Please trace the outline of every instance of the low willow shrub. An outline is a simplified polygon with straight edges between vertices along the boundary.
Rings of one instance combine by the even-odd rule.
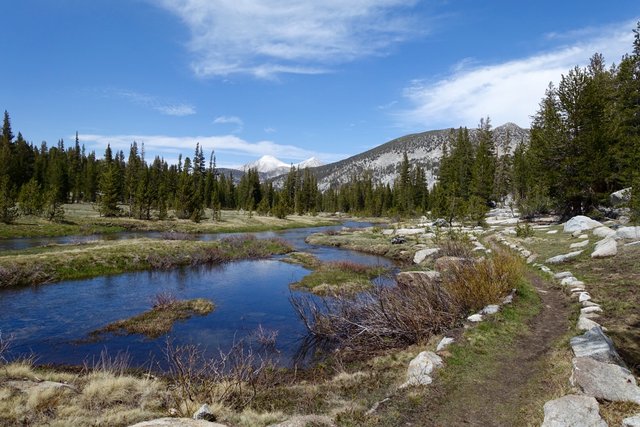
[[[379,286],[354,296],[344,295],[334,295],[322,298],[306,295],[292,295],[291,302],[308,330],[310,337],[318,342],[350,350],[357,356],[367,356],[386,349],[401,348],[428,340],[432,335],[439,334],[459,325],[468,313],[498,301],[512,290],[522,275],[522,262],[512,254],[497,250],[492,258],[475,260],[471,259],[452,264],[441,281],[432,279],[424,275],[418,275],[408,284],[397,284],[393,286]]]
[[[513,289],[523,274],[523,264],[521,260],[511,253],[497,248],[491,258],[482,258],[472,262],[453,263],[444,273],[443,284],[457,305],[466,313],[478,310],[489,304],[496,303]]]

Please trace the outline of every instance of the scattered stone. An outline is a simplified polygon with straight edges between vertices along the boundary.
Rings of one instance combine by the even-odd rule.
[[[570,249],[582,248],[586,247],[589,243],[589,240],[583,240],[582,242],[574,243],[570,245]]]
[[[439,218],[435,220],[432,225],[436,227],[448,227],[449,225],[449,223],[443,218]]]
[[[640,388],[636,385],[636,380],[629,370],[618,365],[605,363],[589,358],[574,358],[572,362],[573,364],[573,370],[571,378],[571,384],[579,388],[587,395],[600,399],[611,401],[626,401],[640,404]]]
[[[573,395],[568,395],[557,399],[549,401],[544,404],[544,419],[542,427],[607,427],[607,423],[600,417],[599,410],[599,405],[595,398],[589,396]]]
[[[305,427],[309,426],[328,427],[335,427],[336,425],[331,418],[326,416],[312,415],[306,415],[302,416],[296,416],[285,421],[280,423],[270,425],[269,427]]]
[[[619,239],[640,240],[640,226],[628,226],[626,227],[621,227],[616,230],[615,239]]]
[[[397,229],[395,233],[396,235],[407,236],[413,235],[424,234],[426,229],[422,228],[405,228],[403,229]]]
[[[478,313],[467,317],[467,320],[473,322],[481,322],[483,319],[483,315]]]
[[[487,305],[482,309],[480,313],[484,315],[491,315],[496,313],[500,310],[500,306],[498,305]]]
[[[427,249],[422,249],[416,252],[414,256],[413,260],[415,264],[419,264],[423,262],[426,258],[436,253],[441,249],[438,248],[425,248]]]
[[[589,330],[582,335],[571,338],[570,342],[573,352],[577,358],[583,358],[587,357],[605,363],[614,363],[619,365],[623,365],[623,361],[617,352],[613,343],[610,338],[606,335],[600,327],[596,327]]]
[[[608,227],[604,226],[593,229],[593,235],[597,237],[604,238],[609,237],[616,234],[616,231]]]
[[[512,289],[512,290],[508,295],[503,298],[502,303],[503,304],[511,304],[517,292],[517,290],[516,289]]]
[[[574,217],[567,221],[564,225],[564,232],[572,233],[578,231],[589,230],[603,225],[599,222],[594,220],[586,216],[579,215]]]
[[[623,419],[622,423],[622,427],[640,427],[640,414],[634,416]]]
[[[569,277],[573,277],[572,273],[568,271],[563,271],[565,272],[562,272],[554,274],[554,278],[557,279],[563,279]]]
[[[454,338],[446,337],[444,337],[439,343],[436,348],[436,352],[438,352],[442,350],[448,346],[455,341]]]
[[[632,242],[628,243],[625,243],[624,247],[625,246],[633,246],[640,245],[640,240]]]
[[[547,263],[552,264],[557,264],[562,263],[577,257],[584,252],[581,250],[579,251],[572,252],[562,255],[560,255],[552,257],[546,260]]]
[[[630,202],[631,197],[632,187],[628,187],[615,192],[610,194],[610,199],[612,206],[616,206]]]
[[[552,270],[548,267],[543,265],[540,267],[540,271],[541,270],[546,273],[549,274],[553,273],[552,272]]]
[[[570,277],[566,277],[561,280],[560,284],[564,286],[567,286],[579,280],[573,276],[568,276]]]
[[[396,236],[391,239],[391,243],[394,244],[403,244],[407,242],[406,238],[402,236]]]
[[[559,230],[550,230],[546,232],[548,233],[546,234],[557,234]]]
[[[406,382],[401,387],[401,388],[418,385],[427,385],[431,383],[432,379],[430,375],[434,370],[442,366],[443,362],[441,358],[433,352],[423,351],[416,356],[409,364]]]
[[[216,421],[216,417],[215,415],[211,410],[211,408],[206,404],[204,404],[194,413],[193,418],[195,420],[199,420],[212,421],[210,422]]]
[[[587,331],[599,326],[601,326],[599,324],[585,316],[586,315],[580,315],[577,324],[577,329],[580,330]]]
[[[615,239],[609,237],[602,240],[597,243],[594,251],[591,255],[592,258],[602,258],[614,256],[617,254],[617,243]]]
[[[173,418],[167,417],[141,422],[128,427],[226,427],[225,425],[217,423],[213,423],[208,421],[202,420],[196,420],[189,418]]]
[[[414,284],[440,280],[441,274],[436,271],[429,270],[427,271],[411,271],[398,273],[396,276],[396,281],[401,285],[407,286],[411,286]]]
[[[588,239],[588,235],[586,234],[580,234],[579,236],[578,234],[578,239]]]
[[[589,307],[585,307],[581,309],[581,313],[584,314],[594,313],[599,312],[597,313],[602,312],[602,310],[600,306],[593,306]]]
[[[585,307],[591,307],[595,306],[600,307],[599,305],[591,301],[584,301],[583,303],[582,301],[582,306]]]
[[[582,303],[582,302],[591,300],[591,296],[586,292],[580,292],[578,295],[578,302]]]

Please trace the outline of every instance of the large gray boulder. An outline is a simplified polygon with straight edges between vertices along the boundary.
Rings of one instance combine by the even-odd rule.
[[[631,197],[632,187],[628,187],[612,193],[611,192],[610,197],[611,205],[616,206],[630,202]]]
[[[604,332],[600,327],[596,327],[589,330],[582,335],[571,338],[570,344],[574,353],[577,358],[587,357],[605,363],[614,363],[624,367],[624,364],[615,347],[612,341]]]
[[[595,398],[589,396],[573,395],[568,395],[557,399],[546,402],[544,406],[544,419],[542,427],[607,427],[607,423],[600,417],[599,410],[599,405]]]
[[[572,362],[573,364],[573,370],[571,378],[571,384],[579,389],[585,394],[602,400],[630,402],[640,404],[640,388],[637,386],[635,377],[629,370],[618,365],[605,363],[589,358],[574,358]]]
[[[167,417],[141,422],[128,427],[226,427],[225,425],[217,423],[213,423],[208,421],[202,420],[196,420],[189,418],[173,418]]]
[[[593,229],[593,235],[597,237],[604,238],[612,236],[616,234],[616,231],[606,226],[604,226]]]
[[[617,255],[617,243],[615,239],[611,237],[608,237],[596,243],[594,252],[591,255],[592,258],[602,258],[609,257]]]
[[[640,414],[634,416],[623,419],[622,423],[622,427],[640,427]]]
[[[441,358],[433,352],[423,351],[416,356],[409,364],[407,372],[407,380],[401,387],[421,385],[427,385],[432,382],[431,373],[436,369],[442,366],[443,362]]]
[[[203,404],[193,415],[193,419],[198,420],[199,420],[212,421],[210,422],[216,421],[216,417],[209,406],[207,404]]]
[[[563,228],[564,232],[572,233],[579,231],[589,230],[603,225],[599,222],[594,220],[586,216],[579,215],[570,219],[565,223]]]
[[[621,227],[616,230],[615,238],[617,239],[640,240],[640,226],[629,226],[627,227]]]

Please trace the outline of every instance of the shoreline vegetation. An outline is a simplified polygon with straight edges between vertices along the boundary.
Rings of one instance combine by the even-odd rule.
[[[108,217],[100,216],[94,205],[87,203],[64,204],[65,215],[64,222],[53,222],[39,217],[31,216],[19,217],[9,224],[0,222],[0,239],[71,236],[75,235],[110,234],[122,232],[172,232],[194,234],[198,234],[271,231],[320,226],[335,225],[346,218],[327,215],[289,215],[285,218],[281,218],[236,210],[223,210],[217,212],[218,219],[214,222],[210,219],[212,215],[210,210],[204,211],[210,215],[198,223],[185,219],[172,218],[163,220],[151,220],[131,218],[126,216],[114,217]]]
[[[168,269],[190,265],[219,264],[231,261],[246,259],[258,259],[289,252],[293,249],[284,241],[277,239],[257,239],[251,236],[237,236],[214,241],[170,240],[149,239],[145,238],[116,241],[96,241],[79,244],[57,245],[35,248],[22,252],[14,252],[0,257],[0,288],[16,286],[35,285],[66,280],[80,279],[135,271],[157,269]]]
[[[195,315],[205,316],[211,313],[215,308],[215,304],[210,300],[199,298],[188,300],[177,300],[172,295],[164,294],[159,294],[155,299],[155,301],[151,309],[135,316],[113,322],[89,334],[92,338],[99,340],[101,335],[108,333],[131,335],[135,334],[139,334],[151,339],[159,337],[170,332],[175,322],[188,319]]]
[[[299,252],[294,252],[282,261],[300,265],[312,271],[299,281],[291,284],[291,289],[305,290],[320,296],[335,295],[354,295],[359,292],[369,289],[373,286],[371,280],[388,272],[387,268],[379,266],[369,266],[347,261],[321,262],[311,254]]]

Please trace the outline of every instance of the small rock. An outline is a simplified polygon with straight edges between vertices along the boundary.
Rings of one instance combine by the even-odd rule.
[[[621,227],[616,230],[615,239],[619,239],[640,240],[640,226],[629,226],[627,227]]]
[[[437,218],[432,224],[433,226],[438,227],[448,227],[449,225],[449,223],[443,218]]]
[[[586,292],[580,292],[578,295],[578,302],[582,303],[582,302],[586,301],[591,300],[591,296]]]
[[[444,337],[439,343],[436,348],[436,352],[439,352],[448,346],[455,341],[454,338],[446,337]]]
[[[582,242],[574,243],[570,245],[570,249],[584,248],[585,247],[589,244],[589,240],[583,240]]]
[[[405,236],[416,235],[425,233],[425,229],[423,228],[400,228],[402,229],[397,229],[395,233],[396,235]]]
[[[489,315],[497,313],[500,309],[500,306],[498,305],[487,305],[482,309],[480,313],[485,315]]]
[[[213,413],[210,408],[207,404],[203,404],[194,414],[192,419],[196,420],[216,421],[216,417]]]
[[[622,423],[622,427],[640,427],[640,414],[634,416],[623,419]]]
[[[546,234],[557,234],[559,230],[550,230],[546,232],[548,233]]]
[[[594,307],[592,306],[600,307],[599,305],[591,301],[583,301],[582,304],[583,307]]]
[[[602,362],[623,365],[622,360],[617,352],[613,343],[609,337],[604,333],[602,329],[598,327],[587,331],[582,335],[571,338],[570,344],[576,357],[580,358],[587,357]]]
[[[631,200],[632,187],[628,187],[612,193],[609,195],[612,206],[616,206],[627,203]]]
[[[565,272],[562,272],[554,274],[554,278],[557,279],[563,279],[569,277],[573,277],[572,273],[568,271],[563,271]]]
[[[572,362],[573,364],[573,370],[571,378],[571,384],[579,388],[587,395],[600,399],[611,401],[621,401],[632,402],[640,404],[640,388],[636,385],[636,380],[629,370],[618,365],[605,363],[589,358],[574,358]]]
[[[578,279],[573,276],[569,276],[562,279],[560,283],[561,285],[565,286],[569,285],[578,280]]]
[[[483,318],[482,314],[473,314],[475,315],[468,316],[467,319],[468,321],[475,322],[480,322],[484,319]]]
[[[593,306],[589,307],[585,307],[581,309],[581,313],[584,314],[594,313],[599,312],[597,313],[602,312],[602,310],[600,306]]]
[[[577,257],[584,251],[581,250],[579,251],[572,252],[562,255],[560,255],[552,257],[546,260],[547,263],[551,264],[555,264],[562,263]]]
[[[549,401],[544,404],[544,419],[542,427],[607,427],[607,423],[600,417],[599,410],[599,405],[595,398],[589,396],[571,395],[567,395],[555,400]]]
[[[579,330],[587,331],[593,329],[591,328],[599,327],[600,325],[594,321],[588,318],[584,315],[580,315],[577,324],[578,331]]]
[[[540,268],[540,270],[548,274],[549,274],[553,271],[550,268],[544,265],[541,265]]]
[[[431,383],[432,379],[430,375],[434,370],[442,366],[443,362],[441,358],[433,352],[423,351],[416,356],[409,364],[406,382],[401,387],[403,388],[408,386],[421,385],[427,385]]]
[[[586,234],[580,234],[579,236],[578,234],[578,239],[588,239],[588,235]]]

